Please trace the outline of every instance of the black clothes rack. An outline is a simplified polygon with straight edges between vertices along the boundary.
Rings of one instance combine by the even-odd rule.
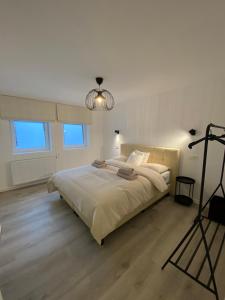
[[[204,149],[202,174],[200,194],[200,198],[197,216],[194,220],[193,224],[166,261],[162,267],[163,270],[167,266],[168,262],[187,275],[202,286],[214,294],[217,300],[219,300],[219,296],[216,281],[214,275],[219,262],[225,240],[225,226],[210,220],[205,214],[205,210],[219,189],[221,189],[223,197],[220,198],[225,201],[225,194],[223,185],[223,181],[225,162],[225,148],[223,159],[220,181],[214,192],[207,201],[203,203],[206,172],[208,147],[210,141],[215,141],[225,146],[225,134],[219,135],[212,134],[212,129],[220,129],[225,131],[225,127],[210,123],[206,129],[206,133],[204,137],[188,145],[190,149],[194,146],[204,141]],[[195,259],[199,261],[199,257],[201,257],[199,265],[195,263]],[[208,272],[202,272],[205,267]],[[208,274],[207,279],[204,273]],[[204,253],[203,257],[200,256]]]

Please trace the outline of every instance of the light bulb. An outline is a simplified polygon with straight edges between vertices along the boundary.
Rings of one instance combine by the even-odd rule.
[[[101,93],[97,93],[99,94],[95,97],[95,99],[98,104],[102,104],[102,103],[105,99],[105,98]]]
[[[98,103],[101,104],[103,100],[103,97],[100,95],[99,95],[95,98]]]

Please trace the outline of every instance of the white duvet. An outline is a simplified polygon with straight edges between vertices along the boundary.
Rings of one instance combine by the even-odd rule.
[[[64,195],[67,200],[72,204],[76,211],[90,228],[91,233],[98,243],[118,226],[125,217],[149,201],[154,196],[156,189],[163,193],[169,188],[160,174],[150,169],[142,167],[134,167],[138,175],[137,179],[129,181],[120,177],[116,174],[119,167],[130,167],[129,164],[115,160],[107,160],[107,168],[98,169],[90,165],[58,172],[51,177],[48,183],[49,192],[57,190]]]

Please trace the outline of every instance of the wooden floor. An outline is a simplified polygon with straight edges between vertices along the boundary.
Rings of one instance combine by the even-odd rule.
[[[160,267],[190,225],[196,212],[195,207],[187,208],[174,203],[169,197],[163,199],[159,204],[139,215],[106,238],[104,247],[100,247],[92,238],[86,226],[73,213],[64,201],[60,199],[58,193],[48,194],[44,185],[32,187],[0,194],[0,222],[2,226],[2,233],[0,243],[0,288],[4,300],[51,300],[55,299],[68,300],[152,300],[197,300],[201,299],[208,300],[216,298],[209,292],[170,265],[163,272]],[[223,267],[217,275],[218,283],[220,287],[221,300],[223,300],[225,295],[222,290],[225,286],[225,260],[223,255],[222,261]]]

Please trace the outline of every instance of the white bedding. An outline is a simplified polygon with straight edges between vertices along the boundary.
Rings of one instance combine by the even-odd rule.
[[[132,181],[126,180],[116,175],[118,168],[123,166],[130,167],[127,163],[114,160],[109,160],[107,163],[107,168],[99,169],[89,165],[58,172],[50,178],[48,185],[49,192],[57,190],[64,195],[70,202],[88,226],[94,238],[100,243],[102,239],[115,229],[122,220],[140,206],[142,206],[152,198],[157,190],[164,192],[169,188],[161,175],[153,170],[141,167],[134,167],[138,174],[138,178]]]
[[[171,183],[170,182],[171,171],[169,170],[167,171],[166,171],[162,173],[161,174],[166,183],[167,184]]]

